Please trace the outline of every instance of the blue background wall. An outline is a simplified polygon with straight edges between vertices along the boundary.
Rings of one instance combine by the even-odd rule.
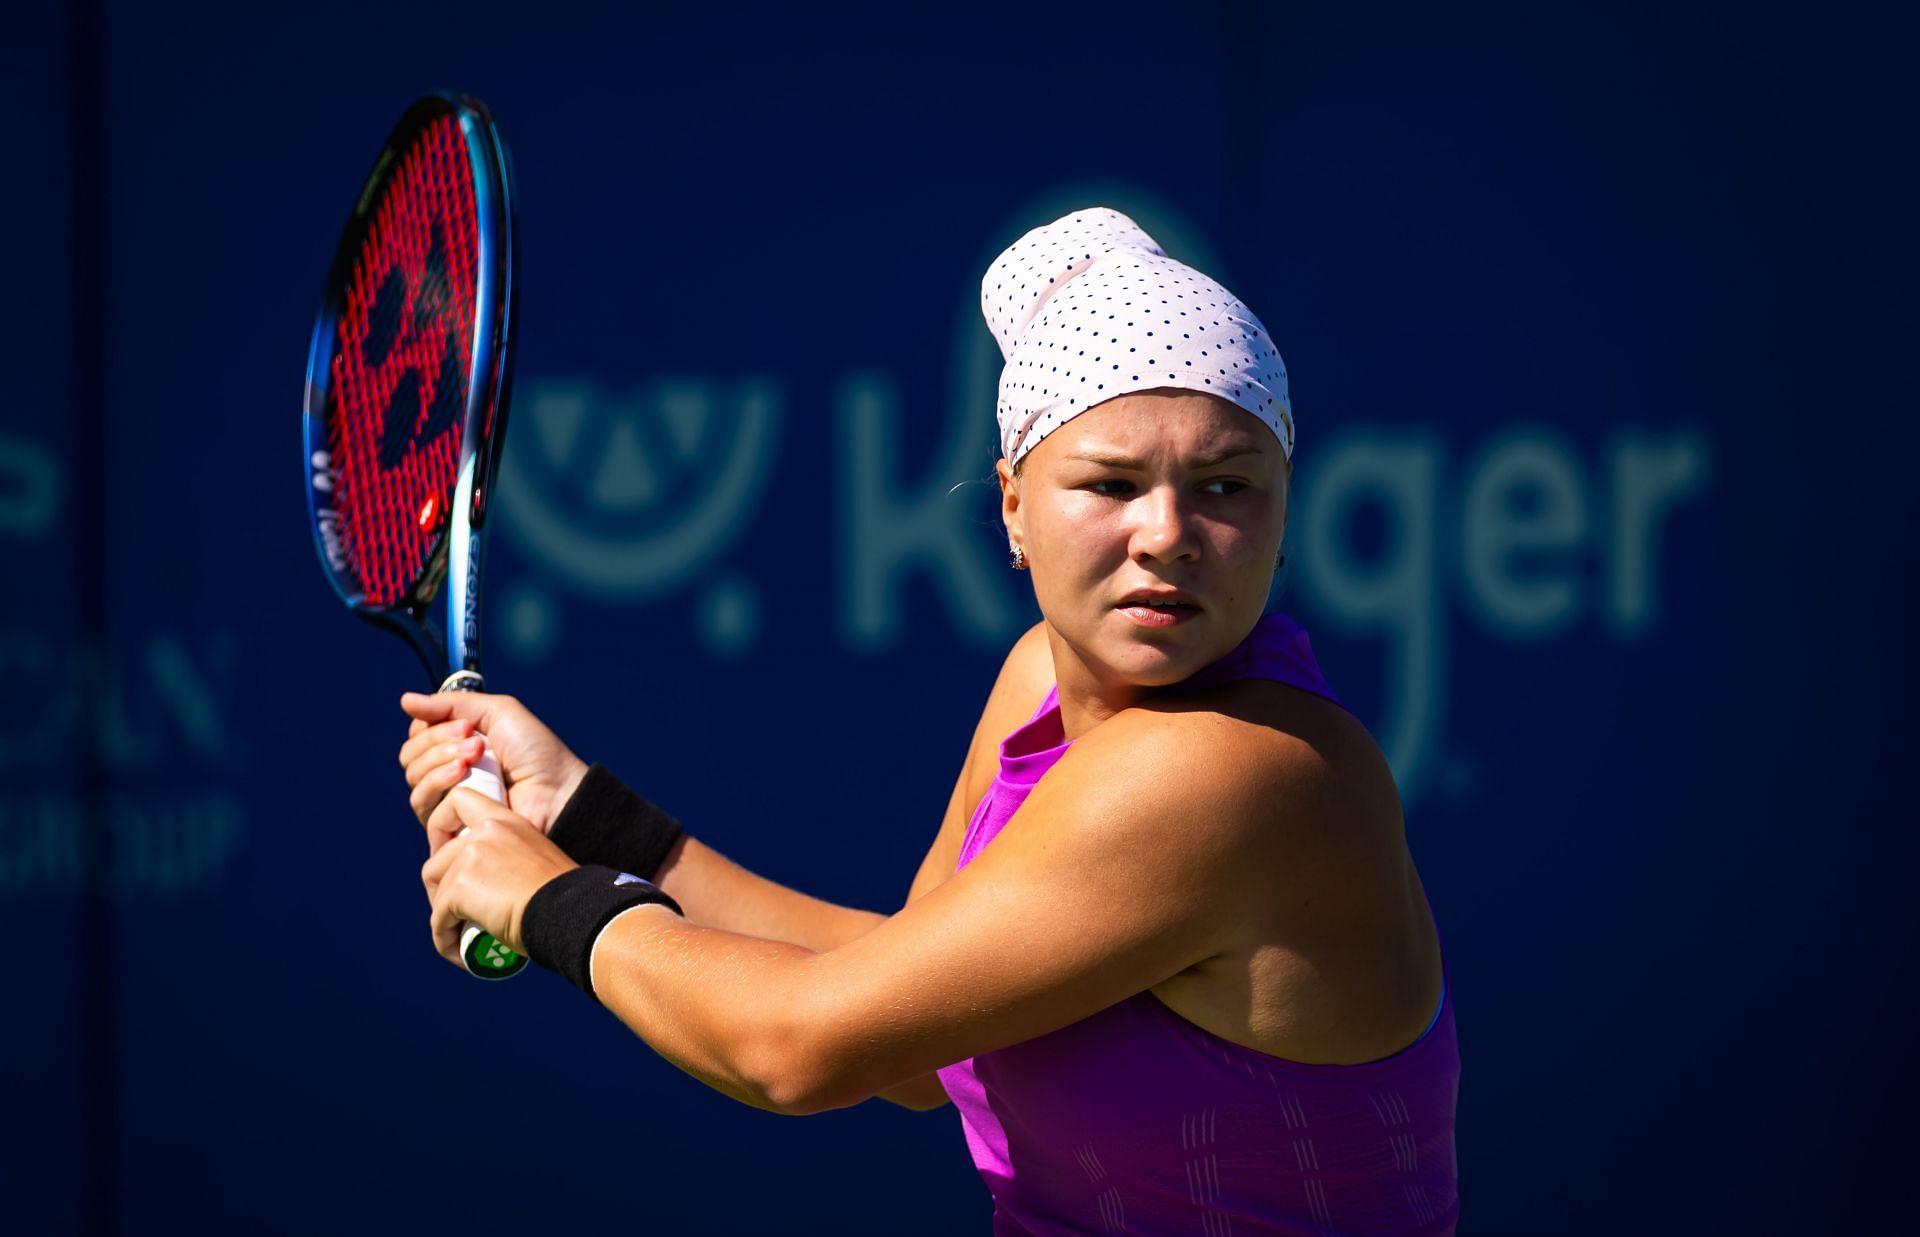
[[[1033,615],[992,521],[990,472],[995,351],[975,308],[979,273],[1019,233],[1078,205],[1114,205],[1254,304],[1283,348],[1301,433],[1283,607],[1307,624],[1328,674],[1393,759],[1413,848],[1448,944],[1465,1062],[1458,1123],[1465,1233],[1796,1232],[1870,1228],[1910,1195],[1914,813],[1894,780],[1913,752],[1914,286],[1910,32],[1846,6],[1537,6],[1467,13],[1422,6],[1252,4],[687,6],[647,13],[568,3],[395,11],[360,1],[232,9],[94,1],[10,9],[0,59],[11,168],[0,219],[13,240],[0,307],[0,923],[7,925],[0,1231],[340,1233],[426,1222],[475,1233],[646,1221],[661,1232],[984,1232],[989,1209],[952,1116],[868,1106],[798,1122],[740,1108],[679,1074],[550,975],[495,989],[463,980],[428,949],[416,874],[421,847],[393,761],[412,656],[340,612],[317,571],[296,483],[300,378],[313,307],[349,196],[393,118],[423,89],[462,87],[492,103],[517,157],[525,249],[520,379],[488,586],[490,676],[745,864],[813,893],[880,909],[897,904],[933,831],[1000,650]],[[853,812],[827,770],[850,744],[883,773]],[[110,826],[111,862],[86,848],[88,818]]]

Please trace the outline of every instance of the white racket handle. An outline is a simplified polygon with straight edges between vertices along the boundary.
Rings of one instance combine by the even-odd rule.
[[[525,967],[526,959],[496,939],[477,924],[467,922],[462,925],[461,958],[468,973],[483,979],[505,979],[517,974]],[[484,746],[481,755],[457,787],[475,790],[504,805],[506,801],[499,764],[483,735],[479,736]],[[470,831],[463,827],[461,836]]]
[[[466,788],[475,790],[504,805],[506,801],[503,781],[497,760],[493,754],[490,746],[483,746],[480,758],[468,771],[466,775],[456,788]],[[484,745],[486,741],[484,736],[479,736]]]

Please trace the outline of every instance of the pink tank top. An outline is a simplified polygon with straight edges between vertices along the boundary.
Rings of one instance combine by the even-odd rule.
[[[1300,1064],[1236,1044],[1192,1024],[1146,991],[1059,1030],[945,1067],[938,1075],[960,1114],[973,1159],[995,1201],[995,1234],[1135,1233],[1144,1234],[1451,1234],[1459,1214],[1454,1136],[1459,1060],[1448,983],[1429,1028],[1411,1045],[1383,1060],[1357,1065]],[[1066,749],[1055,688],[1030,721],[1003,740],[999,773],[971,819],[957,866],[962,869],[991,842]],[[1195,688],[1248,677],[1281,681],[1339,703],[1317,670],[1304,629],[1283,614],[1269,613],[1243,644],[1181,685]]]

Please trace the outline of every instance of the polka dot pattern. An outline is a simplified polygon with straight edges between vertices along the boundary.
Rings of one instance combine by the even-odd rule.
[[[996,259],[982,280],[981,309],[1004,357],[997,409],[1003,454],[1013,464],[1068,419],[1104,401],[1131,392],[1172,387],[1217,395],[1253,413],[1274,431],[1290,459],[1295,437],[1284,365],[1264,327],[1245,304],[1207,276],[1171,258],[1130,217],[1109,208],[1091,206],[1029,232]]]

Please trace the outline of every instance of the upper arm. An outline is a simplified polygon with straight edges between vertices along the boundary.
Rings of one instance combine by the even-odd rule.
[[[1028,718],[1053,683],[1053,666],[1043,623],[1037,623],[1015,642],[1002,666],[971,739],[965,761],[951,793],[939,830],[913,881],[906,901],[912,903],[953,875],[969,820],[998,769],[999,745],[1004,737]]]
[[[1255,880],[1247,874],[1250,839],[1270,822],[1273,797],[1286,774],[1255,741],[1218,717],[1169,726],[1161,719],[1111,720],[1071,749],[1040,783],[995,841],[965,868],[847,947],[808,960],[804,1021],[812,1030],[825,1106],[856,1101],[899,1080],[1059,1028],[1111,1006],[1231,947]],[[1198,760],[1222,773],[1202,784],[1187,775]]]

